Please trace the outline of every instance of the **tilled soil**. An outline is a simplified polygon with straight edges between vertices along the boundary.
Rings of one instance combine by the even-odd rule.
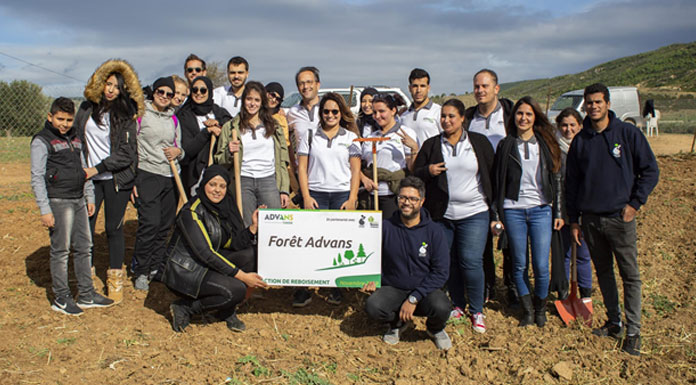
[[[280,288],[263,291],[240,308],[240,317],[247,325],[246,333],[233,333],[221,322],[196,321],[182,334],[172,332],[167,306],[175,297],[162,285],[154,282],[148,295],[137,295],[129,281],[122,304],[106,309],[90,309],[80,317],[69,317],[50,311],[51,283],[48,265],[48,235],[38,222],[38,212],[29,186],[29,163],[0,164],[3,180],[0,190],[0,257],[4,263],[0,275],[0,384],[220,384],[224,383],[317,384],[383,383],[390,384],[542,383],[597,384],[659,384],[696,383],[696,315],[692,284],[696,271],[696,155],[660,156],[661,181],[638,216],[638,252],[643,288],[642,357],[636,358],[619,351],[613,340],[591,336],[590,329],[579,325],[565,328],[551,303],[548,308],[549,321],[545,328],[517,328],[517,314],[508,310],[506,304],[494,300],[484,309],[488,331],[484,336],[473,332],[467,320],[446,327],[455,347],[446,353],[437,351],[426,335],[423,320],[417,320],[415,330],[407,331],[398,345],[388,346],[380,340],[381,327],[370,322],[362,309],[367,296],[355,290],[348,291],[343,305],[327,305],[324,290],[315,293],[313,302],[301,310],[291,308],[292,289]],[[108,257],[102,223],[95,240],[95,264],[103,281]],[[136,223],[134,209],[129,205],[126,224],[128,263],[132,252]],[[595,327],[605,321],[601,293],[594,289]]]

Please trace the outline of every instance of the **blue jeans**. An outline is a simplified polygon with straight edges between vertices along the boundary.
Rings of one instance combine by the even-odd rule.
[[[245,227],[251,226],[253,213],[259,205],[265,204],[270,208],[276,209],[281,208],[280,196],[277,186],[275,174],[270,176],[262,178],[256,178],[241,176],[241,186],[243,213],[243,220]]]
[[[487,239],[490,220],[489,213],[485,211],[463,219],[457,220],[442,219],[439,223],[443,228],[451,251],[452,261],[450,267],[450,275],[448,283],[448,288],[453,305],[465,309],[465,294],[468,295],[469,312],[473,314],[482,312],[484,299],[484,285],[483,254]]]
[[[91,275],[91,256],[92,240],[85,198],[70,199],[50,198],[49,202],[55,221],[54,227],[50,231],[50,268],[53,292],[57,298],[71,297],[68,281],[68,259],[71,248],[73,252],[73,265],[77,283],[79,295],[91,294],[93,290]]]
[[[518,290],[520,297],[529,294],[531,287],[528,276],[524,273],[526,266],[526,250],[528,237],[531,250],[531,258],[535,281],[534,294],[541,299],[547,298],[550,277],[549,270],[549,264],[550,246],[552,234],[552,215],[551,206],[545,205],[524,209],[504,209],[504,224],[513,260],[513,279]]]
[[[586,240],[582,240],[580,246],[577,246],[576,262],[577,266],[577,278],[578,286],[582,288],[592,288],[592,269],[591,258]],[[565,255],[565,268],[566,276],[571,278],[570,273],[571,253],[572,243],[575,242],[572,237],[569,225],[565,225],[561,230]]]
[[[319,209],[326,210],[339,210],[341,206],[344,202],[348,200],[350,193],[349,191],[341,192],[327,192],[311,191],[310,189],[310,196],[316,200]]]

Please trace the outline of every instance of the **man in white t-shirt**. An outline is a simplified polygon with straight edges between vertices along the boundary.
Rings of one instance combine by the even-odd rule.
[[[296,151],[299,147],[300,140],[310,128],[316,133],[319,126],[319,99],[318,94],[320,87],[320,82],[319,71],[316,67],[310,66],[300,68],[295,77],[297,87],[302,99],[300,103],[290,108],[287,113],[287,118],[291,140],[290,159],[297,167],[297,160],[295,156]]]
[[[498,142],[508,134],[506,128],[513,104],[511,100],[498,97],[500,89],[497,74],[491,69],[482,69],[473,76],[473,90],[477,105],[467,109],[465,115],[468,125],[467,130],[485,135],[491,143],[495,152]],[[489,238],[484,253],[484,262],[485,284],[484,298],[486,302],[495,296],[494,290],[495,284],[495,264],[493,256],[493,243],[492,236],[489,232]],[[508,249],[503,249],[503,270],[504,282],[508,289],[508,301],[513,307],[519,304],[516,288],[512,280],[512,267]]]
[[[409,75],[409,89],[413,102],[409,108],[401,116],[401,121],[416,132],[418,143],[422,144],[427,139],[437,135],[443,131],[440,125],[440,118],[441,106],[435,103],[429,98],[430,86],[430,76],[426,70],[418,68],[414,68]]]
[[[242,102],[241,98],[249,73],[249,65],[246,59],[239,56],[235,56],[228,61],[227,68],[227,73],[230,86],[222,86],[218,87],[213,90],[213,101],[219,106],[226,109],[233,118],[240,112]]]

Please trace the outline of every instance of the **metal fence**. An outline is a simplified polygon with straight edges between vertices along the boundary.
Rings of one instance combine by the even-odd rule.
[[[42,128],[51,103],[56,97],[63,96],[73,99],[77,107],[84,98],[82,94],[85,83],[74,82],[44,87],[27,80],[10,80],[0,79],[0,135],[10,137],[32,136]]]

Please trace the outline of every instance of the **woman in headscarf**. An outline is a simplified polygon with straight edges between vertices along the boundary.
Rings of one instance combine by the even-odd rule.
[[[178,173],[178,166],[174,172],[170,164],[172,160],[177,167],[179,161],[185,156],[181,148],[181,131],[170,103],[175,96],[175,83],[171,77],[164,77],[156,80],[153,85],[151,94],[145,102],[146,108],[144,116],[138,120],[137,140],[138,144],[138,168],[133,193],[131,198],[138,208],[138,222],[132,268],[135,277],[134,288],[145,291],[149,290],[149,282],[154,274],[159,260],[164,257],[166,238],[175,219],[177,203],[177,196],[173,172]]]
[[[212,165],[205,170],[195,196],[182,208],[177,217],[175,229],[169,244],[167,252],[168,259],[163,269],[161,280],[172,290],[178,293],[181,297],[170,305],[173,330],[182,333],[189,324],[192,315],[215,311],[218,319],[224,320],[230,330],[240,332],[245,330],[246,326],[236,315],[237,305],[244,300],[248,289],[268,286],[257,273],[253,246],[258,228],[258,210],[254,210],[250,226],[245,227],[232,197],[228,192],[229,174],[225,168],[219,165]]]
[[[182,139],[182,147],[187,156],[181,161],[182,171],[182,181],[186,193],[190,195],[194,192],[192,188],[197,184],[201,174],[209,162],[209,156],[211,149],[211,137],[220,135],[221,127],[232,118],[225,109],[214,104],[212,94],[213,85],[211,80],[203,75],[195,78],[191,84],[189,97],[176,114],[181,125]],[[214,154],[215,147],[211,150]]]
[[[83,147],[88,166],[85,170],[87,177],[92,179],[95,187],[95,202],[96,210],[90,219],[92,238],[101,204],[104,202],[105,226],[109,249],[109,268],[107,272],[107,296],[117,303],[121,301],[125,271],[123,264],[125,253],[125,244],[123,229],[125,211],[134,183],[138,160],[136,139],[137,123],[136,119],[144,113],[144,101],[142,89],[136,74],[130,64],[122,60],[108,60],[101,65],[90,78],[84,92],[86,100],[80,105],[75,120],[78,135],[84,139],[87,145]]]

